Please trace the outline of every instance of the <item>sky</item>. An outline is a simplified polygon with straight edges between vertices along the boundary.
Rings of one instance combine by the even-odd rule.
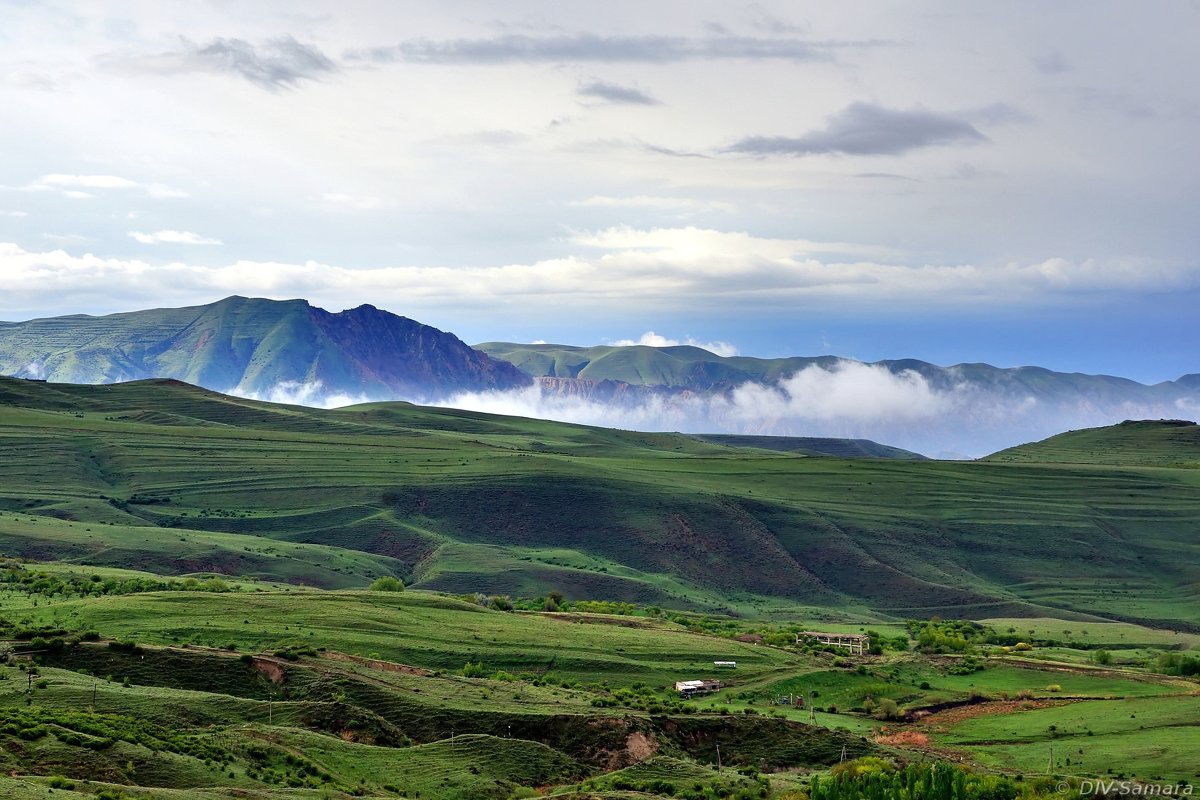
[[[467,341],[698,343],[719,352],[761,356],[832,354],[864,360],[918,358],[941,364],[978,362],[1117,374],[1152,383],[1199,371],[1200,245],[1200,75],[1193,56],[1200,2],[819,3],[779,2],[355,2],[0,1],[0,320],[207,303],[231,294],[308,300],[331,311],[369,303],[453,332]]]

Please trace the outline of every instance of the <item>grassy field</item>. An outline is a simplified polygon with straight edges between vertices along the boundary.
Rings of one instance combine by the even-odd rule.
[[[1087,701],[1000,715],[975,717],[952,727],[940,740],[969,750],[984,764],[1033,773],[1046,771],[1053,757],[1053,771],[1063,774],[1106,776],[1120,775],[1145,781],[1200,782],[1200,726],[1200,697],[1194,695],[1153,698],[1132,698],[1116,701]]]
[[[249,583],[225,592],[174,591],[87,597],[38,596],[36,606],[14,589],[0,593],[0,618],[16,628],[104,632],[101,640],[35,650],[38,674],[31,674],[27,638],[0,647],[0,742],[0,771],[42,775],[43,782],[8,777],[0,785],[16,797],[40,797],[49,775],[129,786],[257,797],[342,795],[506,799],[537,786],[563,797],[653,796],[667,784],[694,791],[781,797],[799,785],[784,772],[761,783],[745,774],[713,771],[718,746],[725,765],[816,769],[868,751],[882,724],[934,731],[935,743],[997,769],[1033,773],[1045,746],[1083,748],[1079,758],[1063,749],[1062,774],[1091,774],[1100,761],[1142,778],[1177,776],[1184,759],[1163,743],[1191,752],[1200,686],[1176,678],[976,656],[980,670],[956,675],[962,658],[899,652],[859,659],[749,643],[689,630],[667,619],[586,613],[502,612],[426,591],[385,592],[305,589]],[[1004,706],[1005,713],[933,726],[939,715],[909,723],[872,719],[868,703],[893,698],[903,710],[971,708],[977,694],[996,700],[1019,692],[1051,707]],[[728,686],[715,695],[680,702],[671,689],[674,680],[719,676]],[[782,694],[802,695],[821,712],[777,703]],[[718,671],[713,660],[736,660],[737,669]],[[124,570],[103,570],[111,578],[141,577]],[[72,575],[73,565],[54,565],[51,574]]]
[[[1200,514],[1200,470],[1133,466],[925,462],[807,457],[709,444],[690,437],[627,432],[396,404],[375,404],[332,411],[254,403],[162,380],[114,386],[72,386],[0,379],[0,546],[12,554],[155,571],[212,572],[336,588],[362,586],[384,573],[430,589],[537,596],[551,587],[571,597],[625,599],[660,605],[800,616],[821,608],[839,611],[843,621],[949,615],[981,618],[1056,617],[1083,622],[1118,621],[1200,631],[1200,559],[1193,531]]]
[[[106,787],[133,797],[375,797],[468,798],[665,796],[781,798],[803,788],[807,772],[875,751],[911,760],[949,755],[1008,772],[1191,780],[1199,759],[1197,682],[1148,672],[1161,653],[1193,654],[1200,643],[1200,469],[1151,463],[944,462],[830,458],[725,446],[676,435],[635,433],[393,404],[324,411],[239,400],[173,382],[81,387],[0,380],[0,553],[41,562],[3,561],[0,609],[0,796],[93,798]],[[792,633],[804,629],[880,634],[907,643],[905,618],[985,619],[995,635],[1036,642],[1033,650],[1006,651],[990,639],[968,656],[920,652],[916,643],[864,658],[797,648]],[[682,701],[675,681],[718,677],[727,684],[716,694]],[[1121,443],[1140,431],[1148,448],[1162,431],[1125,426],[1113,433]],[[397,593],[365,588],[388,575],[411,584]],[[884,725],[915,736],[875,745]],[[631,603],[581,606],[588,599]],[[1112,665],[1093,666],[1104,649]]]

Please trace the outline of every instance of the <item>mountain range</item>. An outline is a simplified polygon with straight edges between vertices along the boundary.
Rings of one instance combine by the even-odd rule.
[[[530,385],[531,379],[511,365],[469,347],[452,334],[367,305],[333,314],[301,300],[278,301],[234,296],[204,306],[140,311],[99,317],[76,315],[0,324],[0,374],[71,383],[109,383],[159,377],[172,378],[223,391],[265,396],[293,387],[310,387],[310,397],[334,394],[374,398],[431,399],[470,389],[506,389]]]
[[[80,315],[0,323],[0,374],[79,383],[105,383],[163,376],[242,396],[314,405],[398,399],[640,430],[873,440],[940,458],[977,456],[1072,429],[1113,424],[1126,418],[1188,418],[1200,410],[1200,373],[1152,385],[1112,376],[1056,372],[1038,367],[999,368],[982,362],[942,366],[911,359],[867,363],[832,356],[773,358],[723,357],[698,347],[598,346],[488,342],[470,347],[451,334],[368,305],[334,314],[301,301],[230,297],[212,304],[178,309],[156,309],[96,317]]]

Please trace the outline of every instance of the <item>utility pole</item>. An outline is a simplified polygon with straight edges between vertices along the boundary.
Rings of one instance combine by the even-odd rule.
[[[271,692],[269,696],[268,706],[269,708],[269,725],[273,725],[273,692]]]
[[[94,711],[96,706],[97,694],[97,682],[94,678],[93,685],[93,689],[92,710]]]
[[[721,756],[719,746],[717,743],[716,747],[716,751],[718,763],[718,770],[722,769]]]
[[[1047,772],[1048,774],[1052,774],[1054,770],[1053,744],[1051,743],[1049,746],[1049,758]]]
[[[844,762],[846,757],[846,747],[847,746],[843,745],[839,759],[839,763]]]

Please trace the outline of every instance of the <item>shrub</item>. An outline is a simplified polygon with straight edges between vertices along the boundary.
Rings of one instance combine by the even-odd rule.
[[[401,592],[405,590],[405,585],[403,581],[393,576],[379,577],[369,585],[369,590],[373,591],[388,592]]]
[[[901,719],[904,715],[895,700],[888,698],[883,698],[879,702],[875,711],[874,716],[879,719],[884,720],[892,720]]]

